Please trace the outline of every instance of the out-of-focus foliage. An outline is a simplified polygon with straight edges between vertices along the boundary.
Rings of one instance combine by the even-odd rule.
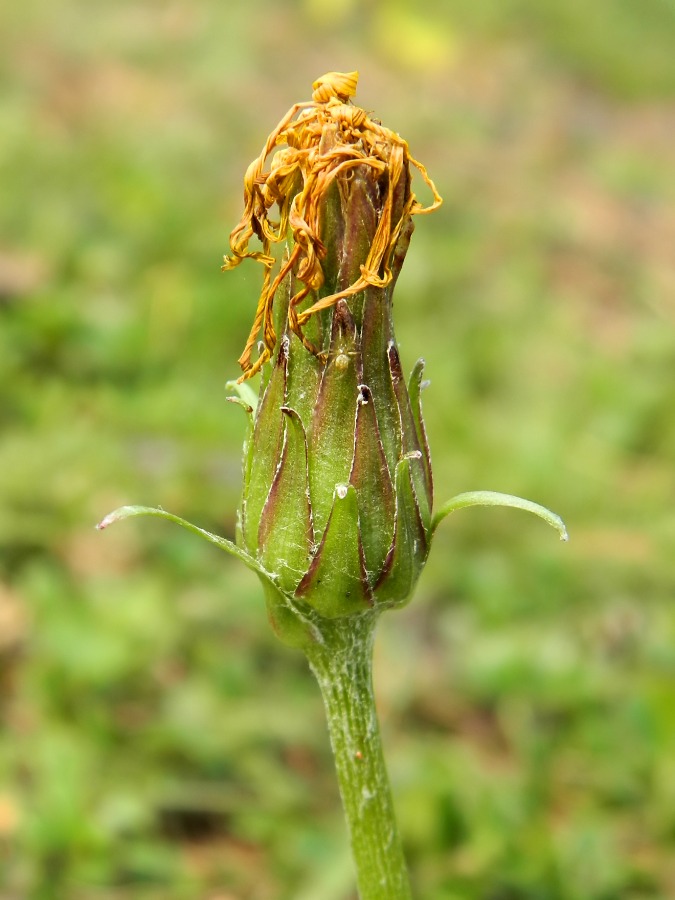
[[[542,523],[513,511],[460,512],[443,525],[414,603],[382,621],[375,671],[392,779],[418,897],[440,900],[621,900],[675,897],[675,260],[675,13],[669,0],[516,0],[418,4],[332,0],[279,3],[30,1],[4,4],[0,26],[0,897],[81,900],[348,899],[352,877],[320,703],[303,659],[278,643],[267,626],[256,578],[215,550],[162,523],[127,524],[100,536],[92,524],[112,507],[127,502],[158,504],[231,537],[239,488],[243,416],[223,400],[259,294],[256,266],[221,276],[218,264],[241,208],[241,175],[275,121],[326,69],[361,70],[359,102],[406,136],[446,199],[440,214],[420,222],[397,291],[397,328],[407,369],[423,353],[432,383],[424,398],[439,501],[459,491],[482,488],[527,495],[563,514],[572,540],[562,546]]]

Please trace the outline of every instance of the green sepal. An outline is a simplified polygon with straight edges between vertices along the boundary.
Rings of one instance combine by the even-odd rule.
[[[458,494],[441,507],[434,517],[432,525],[432,533],[436,529],[441,521],[448,515],[456,510],[473,506],[499,506],[520,509],[531,513],[541,518],[558,531],[561,540],[567,542],[569,537],[566,527],[561,517],[537,503],[512,495],[489,491],[474,491]]]
[[[422,380],[425,364],[424,359],[420,358],[414,366],[409,380],[408,391],[419,446],[422,452],[422,460],[424,468],[426,491],[430,509],[433,505],[433,479],[430,452],[422,411],[421,392],[429,383]]]
[[[411,461],[410,468],[412,481],[419,508],[421,519],[426,532],[431,527],[431,498],[424,465],[424,455],[418,441],[416,422],[414,418],[397,347],[392,339],[387,348],[387,354],[391,379],[394,392],[396,396],[400,419],[402,446],[401,452],[403,457],[409,457]]]
[[[366,166],[358,166],[352,169],[349,178],[336,178],[336,186],[339,193],[340,203],[330,228],[325,228],[325,240],[329,256],[334,246],[337,262],[333,291],[344,290],[361,276],[361,266],[367,259],[378,222],[378,207],[380,196],[377,183]],[[359,293],[350,298],[349,304],[358,331],[362,328],[364,301],[364,293]]]
[[[308,568],[314,538],[309,495],[306,434],[296,411],[283,406],[281,410],[285,417],[285,432],[281,458],[260,518],[258,537],[259,555],[266,569],[275,573],[280,589],[289,592],[293,591]]]
[[[242,530],[246,549],[252,554],[258,550],[258,531],[261,515],[278,465],[283,437],[283,416],[281,409],[285,402],[288,352],[288,338],[284,337],[281,341],[277,356],[266,388],[262,397],[256,417],[247,464],[248,482],[244,484],[242,508]]]
[[[390,472],[393,474],[401,454],[401,430],[397,399],[393,387],[388,361],[387,348],[393,337],[390,302],[384,292],[379,288],[372,287],[365,290],[365,294],[361,340],[363,363],[363,383],[367,383],[376,399],[376,412],[384,450]]]
[[[232,396],[225,398],[230,402],[242,408],[247,416],[247,429],[244,441],[242,457],[242,478],[244,487],[248,484],[250,477],[250,469],[252,458],[252,447],[251,442],[254,425],[254,408],[244,399],[242,394],[238,391],[239,396]],[[242,517],[242,508],[237,509],[236,536],[236,542],[238,546],[244,546],[243,526]],[[249,392],[257,403],[254,392],[249,388]],[[237,382],[228,382],[228,387],[232,387]]]
[[[368,582],[359,530],[358,502],[355,488],[348,484],[336,484],[334,493],[332,509],[320,545],[306,573],[295,591],[295,596],[303,600],[324,617],[329,618],[352,615],[372,606],[373,600]]]
[[[407,456],[400,460],[396,468],[395,480],[396,498],[396,517],[393,543],[374,593],[376,602],[397,605],[403,604],[410,596],[425,563],[428,553],[427,533],[421,520],[418,503],[413,487],[411,473],[411,465],[419,460],[420,451],[416,451],[416,459]]]
[[[353,460],[350,482],[356,489],[360,517],[361,537],[369,579],[372,584],[381,571],[392,543],[396,507],[394,490],[381,440],[372,392],[367,385],[360,385],[357,402]]]
[[[354,447],[355,410],[361,371],[360,349],[353,319],[345,301],[339,301],[335,308],[328,360],[325,367],[308,435],[310,485],[315,529],[318,535],[323,532],[333,505],[333,496],[336,483],[347,482],[351,471]]]
[[[273,305],[273,329],[275,337],[283,335],[285,331],[285,325],[292,286],[292,277],[290,272],[281,282],[275,296],[275,301]],[[282,340],[278,339],[272,353],[271,364],[264,364],[260,371],[259,398],[263,397],[279,359],[279,355],[284,351],[288,356],[288,344],[284,348]],[[282,266],[287,262],[291,247],[287,247],[284,251],[281,262]],[[265,353],[265,343],[261,340],[258,344],[258,355]],[[272,274],[268,271],[266,277],[273,278]]]
[[[286,398],[287,405],[296,410],[303,423],[310,423],[317,401],[323,366],[318,357],[306,351],[296,334],[289,330],[287,334],[290,344],[288,359],[288,374]],[[310,330],[310,326],[319,322],[319,316],[313,316],[305,326],[305,337]]]

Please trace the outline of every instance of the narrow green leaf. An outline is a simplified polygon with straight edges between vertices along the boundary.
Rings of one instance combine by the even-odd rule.
[[[534,502],[512,495],[489,491],[473,491],[459,494],[442,506],[434,517],[432,527],[434,531],[440,522],[449,514],[459,509],[474,506],[496,506],[516,508],[529,512],[541,518],[558,531],[561,541],[569,541],[569,536],[565,524],[559,516],[548,509]]]
[[[130,518],[141,516],[150,516],[165,519],[175,523],[215,545],[241,560],[251,570],[274,583],[269,574],[260,563],[231,541],[214,534],[162,509],[135,505],[130,505],[119,508],[105,516],[95,527],[99,530],[104,530],[117,522]]]

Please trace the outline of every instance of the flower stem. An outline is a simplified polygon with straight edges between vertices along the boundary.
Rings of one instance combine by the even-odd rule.
[[[321,630],[325,641],[312,645],[307,654],[323,696],[342,800],[357,872],[357,882],[361,900],[409,900],[412,896],[404,857],[396,823],[392,797],[382,749],[372,684],[372,653],[376,613],[324,621]]]

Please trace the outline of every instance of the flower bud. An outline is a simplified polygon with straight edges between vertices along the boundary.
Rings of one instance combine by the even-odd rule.
[[[392,292],[410,241],[413,215],[434,210],[441,201],[423,166],[411,158],[406,142],[351,103],[358,74],[329,73],[314,83],[313,101],[294,105],[269,137],[259,158],[250,165],[245,178],[245,213],[231,237],[231,251],[223,268],[230,269],[249,256],[263,265],[263,285],[254,324],[240,362],[244,371],[240,383],[262,370],[260,393],[244,455],[244,483],[238,530],[239,544],[270,574],[277,590],[267,589],[271,617],[282,638],[296,643],[297,618],[342,617],[406,602],[426,560],[431,534],[432,472],[421,407],[423,360],[417,363],[407,384],[401,366],[392,319]],[[411,188],[411,165],[418,169],[433,194],[433,204],[422,208]],[[284,242],[286,249],[276,275],[272,244]],[[248,249],[254,235],[262,242],[262,250]],[[252,350],[261,335],[259,358],[252,362]],[[278,222],[268,217],[275,204],[279,211]]]

